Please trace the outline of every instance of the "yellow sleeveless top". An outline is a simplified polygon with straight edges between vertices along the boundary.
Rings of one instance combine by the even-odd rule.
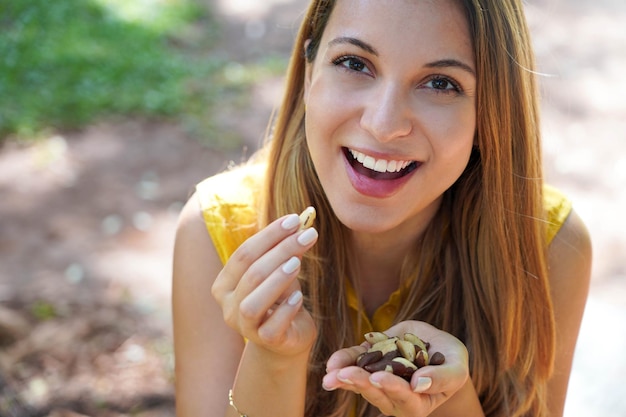
[[[237,247],[258,230],[257,218],[258,212],[257,197],[262,184],[266,165],[245,165],[206,179],[196,186],[196,192],[207,229],[223,265],[237,248]],[[347,302],[353,315],[353,323],[357,323],[356,317],[361,314],[361,325],[360,334],[372,331],[384,331],[390,327],[399,307],[400,303],[407,288],[403,286],[390,295],[389,299],[375,311],[372,317],[368,317],[364,311],[360,310],[355,292],[347,279]],[[544,191],[544,199],[546,214],[548,242],[552,241],[571,211],[571,202],[558,190],[546,184]]]

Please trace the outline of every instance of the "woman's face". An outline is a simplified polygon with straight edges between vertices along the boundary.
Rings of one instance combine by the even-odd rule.
[[[305,90],[307,143],[320,181],[339,220],[352,230],[370,233],[405,230],[407,226],[423,228],[438,209],[443,192],[457,180],[468,163],[474,139],[476,110],[474,58],[467,21],[457,1],[450,0],[338,0],[321,40],[315,61],[307,67]]]

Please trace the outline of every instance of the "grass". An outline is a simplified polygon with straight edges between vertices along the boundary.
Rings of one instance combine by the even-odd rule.
[[[215,93],[195,94],[189,91],[190,80],[199,78],[208,79],[218,72],[224,64],[210,59],[193,60],[190,56],[190,44],[184,36],[185,28],[203,19],[201,42],[207,43],[215,32],[215,25],[204,10],[190,0],[1,0],[0,5],[0,139],[8,137],[31,138],[46,130],[77,128],[109,115],[174,117],[185,112],[187,106],[201,108]],[[188,99],[197,101],[189,105]]]

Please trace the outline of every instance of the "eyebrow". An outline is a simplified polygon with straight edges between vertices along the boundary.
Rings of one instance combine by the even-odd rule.
[[[454,59],[443,59],[426,64],[425,67],[430,68],[451,68],[449,67],[457,68],[469,73],[476,78],[476,73],[474,69],[470,66],[458,60]]]
[[[328,46],[340,45],[346,43],[351,44],[373,55],[377,56],[379,55],[375,48],[367,43],[356,38],[350,37],[339,37],[332,40],[328,43]]]
[[[475,70],[467,64],[455,59],[443,59],[425,64],[425,68],[457,68],[463,70],[476,77]],[[338,45],[347,43],[355,46],[375,56],[379,56],[378,51],[371,45],[359,39],[351,37],[339,37],[332,40],[328,43],[328,46]]]

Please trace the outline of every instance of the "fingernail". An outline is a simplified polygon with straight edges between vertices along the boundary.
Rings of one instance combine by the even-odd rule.
[[[290,306],[294,306],[298,304],[303,297],[303,295],[301,291],[298,290],[293,293],[290,296],[287,301],[287,302]]]
[[[432,383],[432,379],[429,377],[418,377],[416,386],[413,391],[416,392],[423,392],[427,390],[431,387]]]
[[[383,388],[379,381],[371,377],[370,378],[369,380],[372,385],[373,386],[377,388],[381,389]]]
[[[296,214],[290,214],[282,221],[281,226],[283,229],[288,230],[295,228],[299,223],[299,216]]]
[[[327,387],[323,382],[322,385],[323,389],[330,392],[331,391],[333,391],[337,389],[337,387]]]
[[[317,230],[312,227],[307,229],[300,234],[297,239],[298,243],[302,245],[302,246],[306,246],[313,242],[317,237],[318,235]]]
[[[354,385],[354,382],[347,378],[339,377],[341,376],[337,375],[337,379],[343,383],[346,384],[350,385]]]
[[[283,263],[282,269],[285,274],[290,274],[296,271],[299,267],[301,262],[300,262],[299,258],[294,256],[295,257],[290,258],[284,265]]]

